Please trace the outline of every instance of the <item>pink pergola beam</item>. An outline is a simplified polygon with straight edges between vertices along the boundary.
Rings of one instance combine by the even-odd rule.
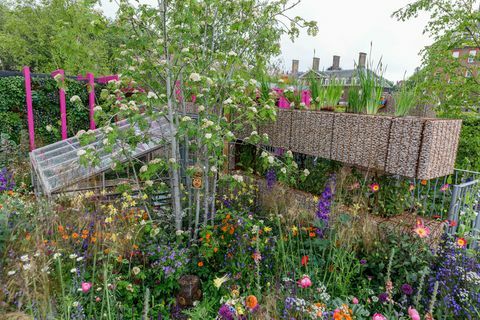
[[[33,107],[32,98],[31,83],[31,79],[30,70],[28,66],[25,66],[22,71],[25,79],[26,102],[27,108],[27,113],[28,129],[29,135],[30,151],[33,151],[35,148],[35,135],[34,126]]]
[[[61,132],[62,140],[66,140],[67,138],[67,124],[66,103],[66,98],[65,91],[63,87],[60,87],[59,91],[60,101],[60,108],[61,128]],[[51,73],[52,77],[54,77],[60,74],[61,75],[61,79],[60,80],[63,86],[65,77],[64,74],[64,70],[60,69],[57,70]]]
[[[118,81],[119,79],[118,75],[109,75],[111,76],[106,76],[98,78],[97,79],[98,83],[103,84],[105,84],[112,80]]]
[[[96,127],[94,119],[95,96],[95,81],[93,73],[87,73],[88,86],[89,98],[89,108],[90,114],[89,112],[90,126],[90,130],[94,130]]]

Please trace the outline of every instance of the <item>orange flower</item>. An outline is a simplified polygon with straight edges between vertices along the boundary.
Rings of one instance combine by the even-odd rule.
[[[64,227],[60,225],[57,227],[57,228],[60,233],[63,233],[64,231]]]
[[[123,260],[123,258],[120,254],[117,258],[117,262],[121,263]]]
[[[69,238],[69,236],[65,234],[61,237],[65,240],[68,240]]]
[[[315,237],[316,236],[315,232],[310,232],[309,235],[311,238]]]
[[[25,238],[28,242],[31,238],[31,235],[28,231],[25,236]]]
[[[207,241],[209,241],[211,237],[211,234],[209,233],[207,233],[205,237]]]
[[[231,215],[229,214],[227,214],[225,218],[227,219],[227,220],[231,218]]]
[[[95,243],[97,239],[97,238],[92,236],[90,240],[91,240],[91,243]]]
[[[218,248],[216,247],[213,249],[214,253],[218,252]]]
[[[250,295],[246,297],[245,303],[246,307],[250,309],[251,310],[255,309],[258,305],[258,301],[255,295]]]
[[[458,238],[456,241],[457,246],[461,248],[465,248],[467,244],[467,240],[464,238]]]
[[[79,236],[79,234],[75,232],[72,234],[72,237],[73,239],[77,239]]]
[[[423,181],[422,179],[420,183],[422,183],[420,184],[424,186],[427,185],[427,180],[423,179]]]
[[[425,238],[429,236],[430,234],[430,229],[424,225],[424,223],[422,219],[417,219],[416,226],[416,228],[414,228],[414,232],[421,238]]]
[[[87,235],[89,234],[89,231],[87,230],[82,230],[82,234]]]
[[[224,232],[226,232],[228,229],[228,225],[223,225],[225,226],[222,226],[221,230]]]
[[[203,267],[204,265],[205,264],[201,261],[199,261],[197,265],[199,266],[197,267]]]
[[[15,193],[11,190],[10,190],[6,193],[10,196],[13,196],[14,194]]]
[[[229,233],[231,236],[234,232],[235,230],[232,226],[229,231]]]
[[[139,248],[138,245],[134,244],[133,244],[132,248],[135,250],[137,250]]]

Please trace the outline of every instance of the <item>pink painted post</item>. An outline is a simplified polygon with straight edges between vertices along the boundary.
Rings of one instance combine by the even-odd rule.
[[[88,84],[89,100],[89,109],[90,113],[89,117],[90,121],[90,129],[94,131],[96,127],[94,119],[95,96],[95,88],[94,90],[95,84],[94,77],[93,73],[87,73]]]
[[[35,133],[34,129],[33,106],[32,100],[31,83],[31,79],[30,70],[28,66],[23,67],[23,73],[25,80],[26,101],[27,107],[27,116],[29,136],[30,147],[30,151],[33,151],[35,148]]]
[[[60,108],[61,128],[61,132],[62,140],[68,139],[67,138],[67,123],[66,104],[66,100],[65,91],[61,86],[59,90],[60,102]],[[61,79],[60,80],[63,86],[64,82],[64,70],[60,69],[57,70],[51,73],[52,77],[56,77],[57,75],[61,75]]]
[[[119,80],[119,76],[117,75],[109,75],[111,76],[107,76],[101,77],[97,79],[98,83],[103,84],[109,83],[108,82],[113,80],[117,81]]]

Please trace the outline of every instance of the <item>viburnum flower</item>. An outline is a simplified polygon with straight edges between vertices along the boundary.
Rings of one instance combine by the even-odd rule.
[[[377,183],[373,183],[369,186],[371,191],[375,193],[375,192],[379,191],[380,187],[381,186]]]
[[[465,248],[467,244],[467,240],[465,238],[461,237],[459,238],[457,238],[456,243],[459,248]]]
[[[303,275],[303,277],[299,280],[298,281],[298,285],[302,288],[307,288],[311,286],[312,286],[312,284],[311,280],[308,275]]]

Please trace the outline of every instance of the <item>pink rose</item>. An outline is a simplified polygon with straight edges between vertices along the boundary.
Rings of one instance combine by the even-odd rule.
[[[90,289],[92,286],[92,284],[88,282],[82,282],[81,287],[82,291],[85,293],[87,293]]]
[[[298,283],[300,287],[305,288],[312,286],[312,283],[310,279],[307,275],[304,275],[299,281],[298,279]]]
[[[379,313],[375,313],[372,318],[372,320],[389,320],[386,317]]]
[[[358,304],[359,302],[358,298],[354,297],[353,296],[352,303],[354,304]]]
[[[411,307],[408,308],[408,313],[411,319],[414,320],[421,320],[421,318],[417,310]]]

